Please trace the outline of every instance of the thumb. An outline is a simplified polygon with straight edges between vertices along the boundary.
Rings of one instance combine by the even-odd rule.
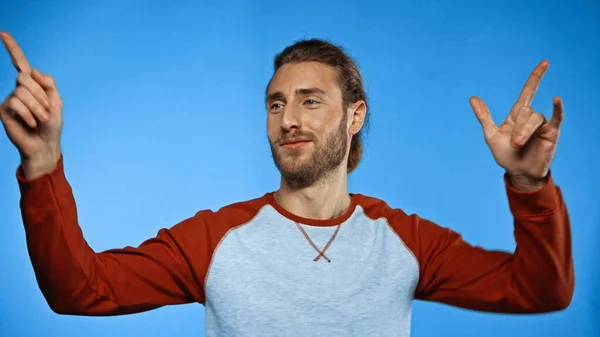
[[[40,72],[36,69],[32,69],[31,74],[32,78],[42,87],[48,96],[50,100],[51,106],[58,107],[62,106],[62,102],[56,86],[56,84],[52,76],[47,75]]]
[[[36,82],[38,82],[42,88],[46,90],[53,90],[55,85],[53,80],[50,76],[43,74],[36,69],[32,69],[31,74],[31,75]]]
[[[491,114],[486,104],[478,97],[472,96],[469,101],[472,108],[474,112],[476,117],[481,125],[483,129],[485,138],[489,139],[495,130],[496,126],[491,116]]]

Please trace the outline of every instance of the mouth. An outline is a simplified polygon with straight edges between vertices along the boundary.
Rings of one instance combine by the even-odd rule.
[[[298,149],[302,147],[310,142],[309,140],[297,139],[299,140],[292,140],[286,141],[281,144],[282,147],[293,150],[294,149]]]

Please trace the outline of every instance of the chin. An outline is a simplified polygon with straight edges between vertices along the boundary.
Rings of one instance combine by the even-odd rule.
[[[284,161],[290,161],[295,162],[300,160],[304,160],[309,157],[309,152],[308,152],[301,148],[299,149],[288,149],[282,148],[279,152],[278,154],[280,159]]]
[[[295,156],[285,155],[280,158],[280,162],[285,169],[285,171],[292,173],[304,170],[308,166],[310,166],[308,159],[303,156]]]

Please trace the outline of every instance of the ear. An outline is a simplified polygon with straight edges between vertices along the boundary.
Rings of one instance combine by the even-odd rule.
[[[353,135],[358,134],[362,127],[363,127],[367,111],[367,107],[365,102],[363,100],[359,100],[351,105],[347,110],[348,116],[348,127],[349,127],[348,131],[349,135]]]

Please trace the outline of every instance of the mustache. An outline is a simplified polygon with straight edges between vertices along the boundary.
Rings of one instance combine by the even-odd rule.
[[[310,141],[314,140],[312,136],[312,135],[298,131],[292,131],[283,134],[275,140],[275,144],[280,144],[292,142],[297,141]]]

